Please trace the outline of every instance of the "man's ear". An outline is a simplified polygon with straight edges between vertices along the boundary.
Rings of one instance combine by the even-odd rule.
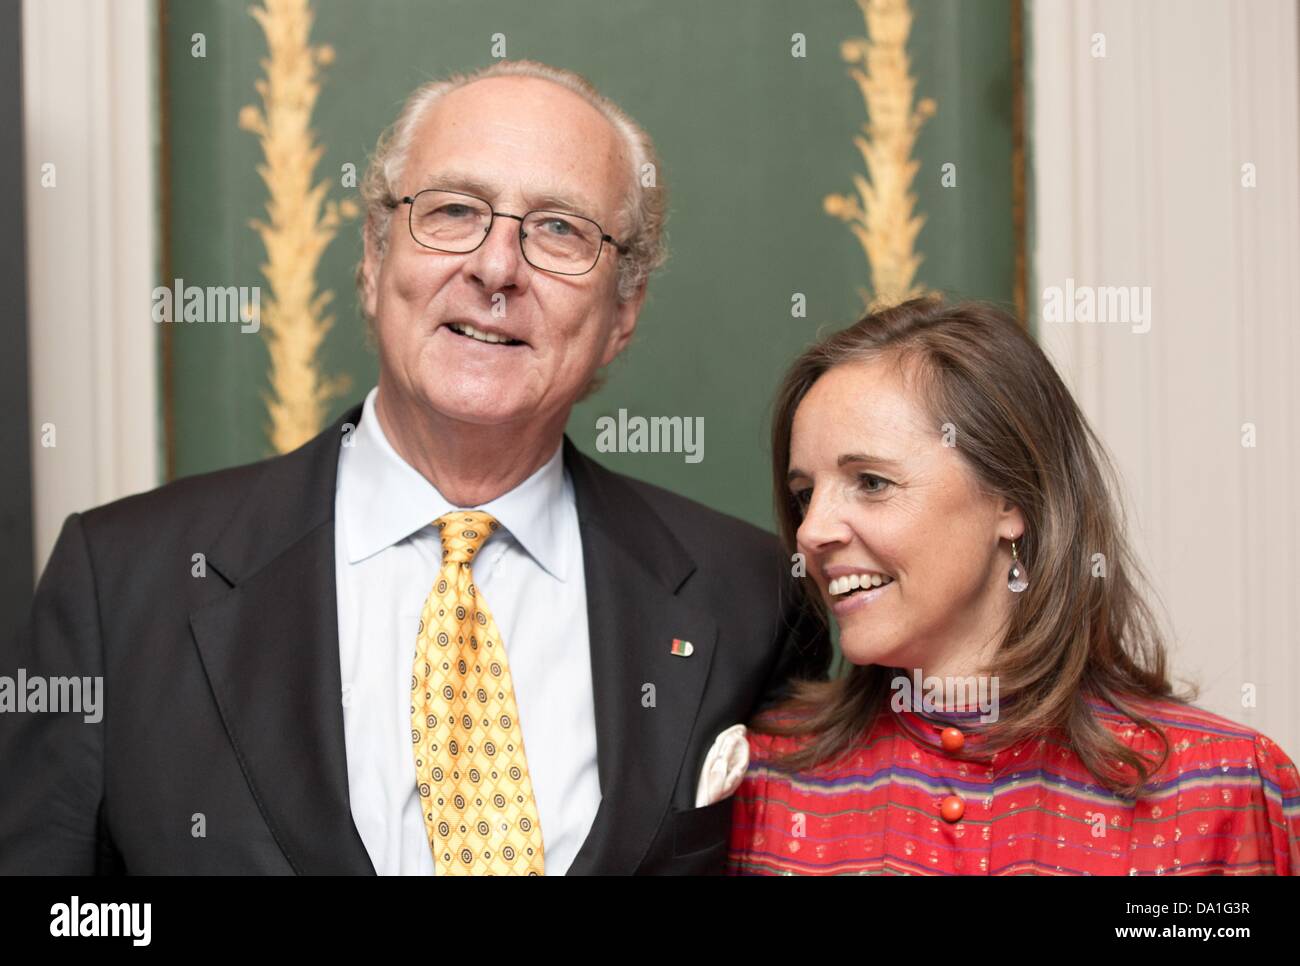
[[[632,339],[646,295],[647,289],[646,283],[642,282],[631,299],[619,302],[617,306],[614,326],[600,365],[607,365],[623,351]]]

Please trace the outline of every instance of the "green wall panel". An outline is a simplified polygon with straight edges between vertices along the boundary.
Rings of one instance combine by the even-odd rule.
[[[860,10],[852,0],[799,4],[770,0],[622,0],[618,3],[539,0],[319,0],[311,42],[333,47],[313,121],[324,154],[316,173],[337,201],[357,194],[338,185],[345,162],[363,171],[368,151],[409,90],[428,79],[489,64],[492,34],[505,33],[510,58],[534,58],[577,70],[626,108],[656,139],[670,196],[670,262],[653,281],[634,344],[613,366],[605,389],[575,408],[568,431],[580,448],[596,453],[597,418],[625,408],[633,415],[705,417],[705,459],[692,465],[681,454],[595,454],[605,463],[766,526],[771,523],[767,444],[769,401],[785,365],[819,330],[846,325],[861,312],[857,288],[869,285],[868,263],[846,225],[823,212],[824,196],[848,191],[862,161],[851,139],[866,116],[861,97],[840,55],[841,40],[865,34]],[[1011,7],[1002,1],[916,0],[910,52],[919,96],[933,97],[939,109],[918,138],[917,210],[927,218],[918,240],[921,284],[957,295],[1013,301]],[[253,87],[267,46],[245,0],[172,0],[164,26],[169,81],[163,97],[169,137],[169,275],[192,285],[260,285],[261,242],[249,226],[265,205],[257,138],[237,126],[240,108],[259,101]],[[184,475],[270,456],[264,404],[268,358],[264,338],[226,326],[173,324],[170,353],[173,472]],[[346,221],[322,260],[317,283],[334,291],[335,326],[322,351],[324,371],[352,374],[353,391],[335,402],[334,415],[359,399],[378,376],[375,355],[365,344],[351,279],[360,250],[359,221]],[[940,186],[940,166],[957,163],[957,188]],[[807,296],[807,318],[791,318],[791,295]],[[806,59],[789,54],[794,32],[807,35]],[[190,56],[195,32],[206,35],[206,58]]]

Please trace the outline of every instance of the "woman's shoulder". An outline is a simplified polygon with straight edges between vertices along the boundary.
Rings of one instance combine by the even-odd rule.
[[[1111,730],[1122,734],[1131,729],[1141,729],[1134,717],[1142,717],[1157,725],[1164,731],[1197,736],[1212,740],[1253,742],[1261,735],[1255,729],[1193,703],[1182,702],[1171,698],[1157,698],[1134,695],[1121,695],[1114,702],[1090,696],[1086,700],[1099,719]]]
[[[791,733],[804,726],[811,716],[810,712],[787,708],[775,708],[757,715],[747,726],[746,733],[749,745],[751,761],[767,761],[797,750],[815,737],[810,733]]]
[[[1179,834],[1183,817],[1196,820],[1187,826],[1186,845],[1201,851],[1200,865],[1238,874],[1259,872],[1288,875],[1300,873],[1300,774],[1291,758],[1274,742],[1260,731],[1194,704],[1162,699],[1119,699],[1124,708],[1097,707],[1098,715],[1118,738],[1142,753],[1160,753],[1162,744],[1153,732],[1123,713],[1123,709],[1145,718],[1162,732],[1168,744],[1168,757],[1143,796],[1144,821],[1153,822],[1163,813]]]
[[[815,762],[797,765],[787,759],[817,744],[824,734],[811,723],[815,713],[808,709],[787,707],[770,710],[753,718],[747,728],[750,758],[749,774],[767,781],[811,780],[843,778],[855,772],[862,763],[861,751],[869,744],[871,736],[869,728],[849,748],[840,748],[830,759],[831,751],[815,755]],[[805,755],[800,761],[809,761]]]
[[[1120,740],[1139,750],[1155,750],[1161,744],[1159,736],[1134,719],[1135,715],[1145,718],[1159,729],[1168,743],[1171,762],[1198,765],[1210,762],[1215,768],[1256,767],[1264,771],[1281,773],[1277,776],[1265,775],[1290,787],[1300,787],[1295,765],[1278,744],[1258,730],[1200,706],[1167,698],[1126,697],[1119,699],[1120,709],[1110,702],[1089,698],[1089,704],[1105,726]]]

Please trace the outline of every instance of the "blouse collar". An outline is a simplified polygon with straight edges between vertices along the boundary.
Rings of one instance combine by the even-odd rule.
[[[892,716],[907,735],[922,747],[944,756],[989,760],[992,756],[983,752],[983,747],[988,744],[998,722],[991,715],[1001,716],[1013,703],[1013,697],[999,695],[990,713],[978,708],[960,710],[931,704],[922,700],[924,693],[917,694],[914,688],[904,691],[891,689],[886,699]],[[955,728],[961,735],[960,750],[955,752],[945,747],[943,734],[947,728]],[[915,675],[905,669],[889,668],[890,681],[902,675],[910,682],[915,682]]]

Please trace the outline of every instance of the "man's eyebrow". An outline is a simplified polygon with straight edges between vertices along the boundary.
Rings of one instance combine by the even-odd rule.
[[[533,192],[525,191],[525,203],[530,210],[545,209],[565,210],[590,217],[596,206],[588,199],[553,189]],[[489,201],[495,206],[500,191],[498,187],[469,174],[453,172],[429,175],[427,184],[455,191],[459,191],[475,195]]]
[[[841,455],[837,460],[837,467],[842,467],[849,464],[863,463],[896,469],[901,465],[896,460],[870,454],[856,453],[847,453]],[[787,485],[799,478],[805,478],[808,474],[797,468],[792,468],[786,476]]]

